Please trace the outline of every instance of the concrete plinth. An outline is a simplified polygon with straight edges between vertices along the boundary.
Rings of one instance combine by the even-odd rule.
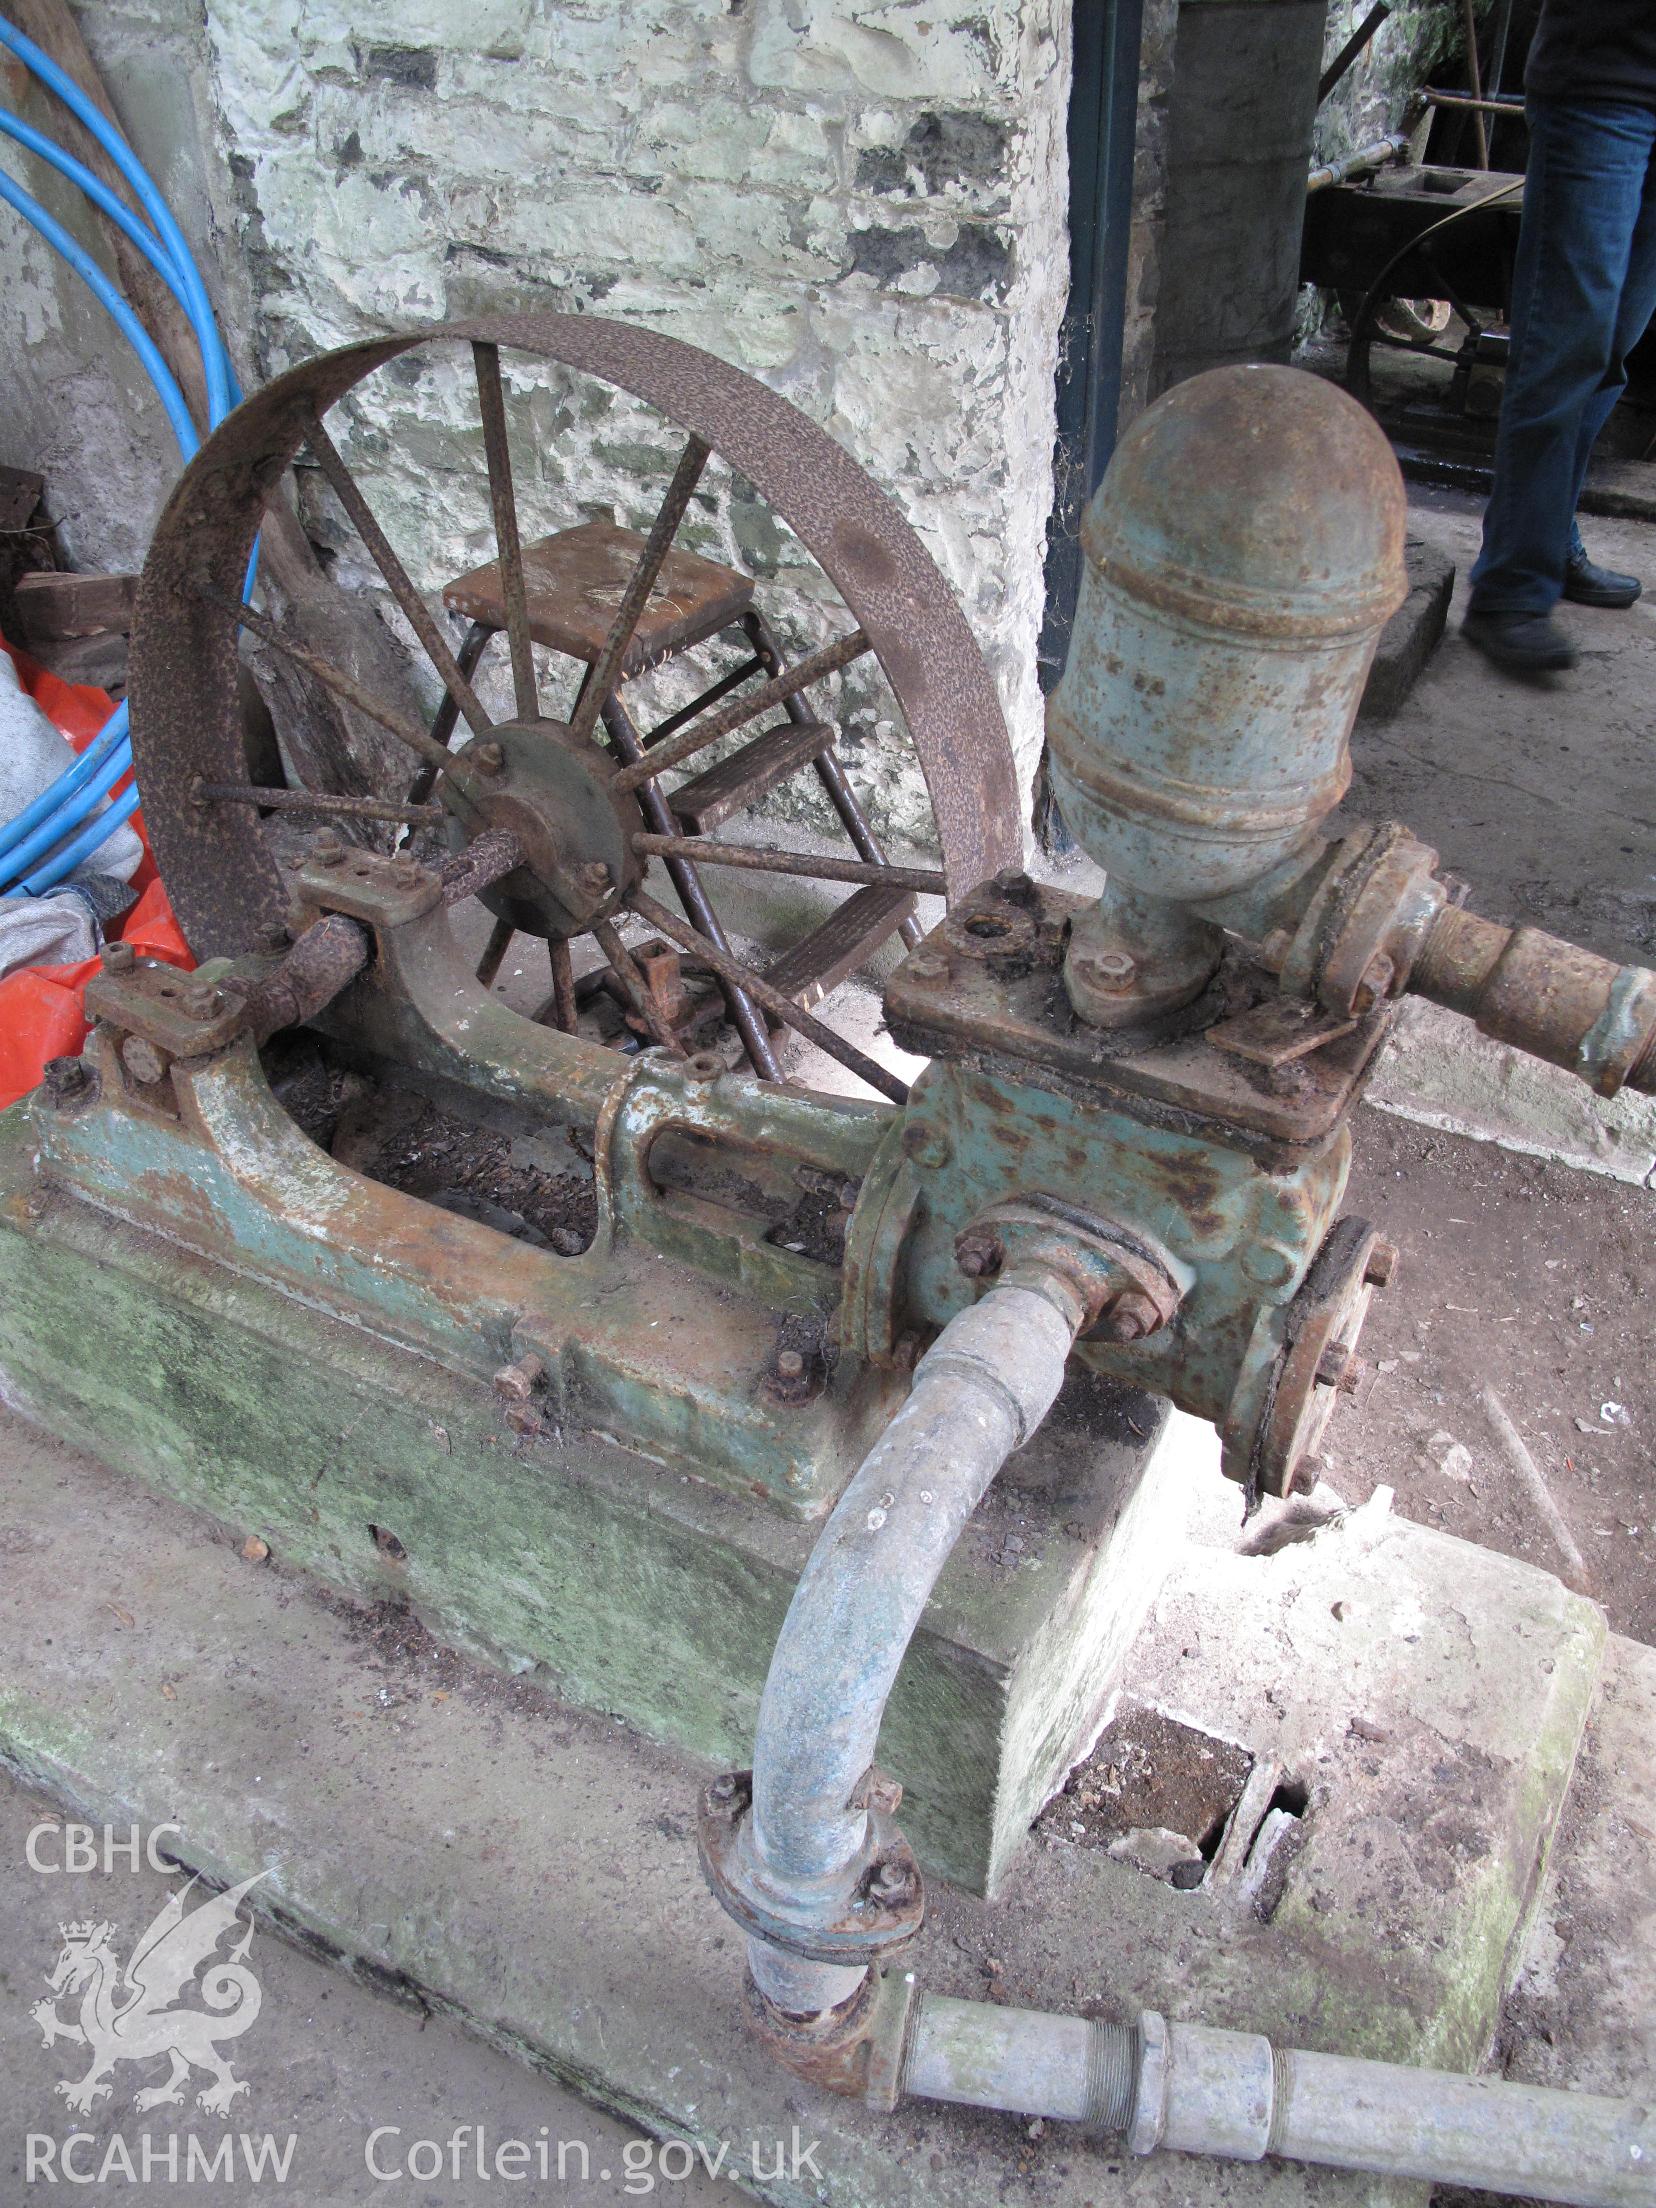
[[[876,2208],[1018,2200],[1192,2207],[1422,2201],[1424,2192],[1299,2167],[1128,2158],[1117,2141],[914,2104],[885,2119],[780,2074],[740,2025],[741,1942],[700,1886],[690,1826],[704,1765],[431,1647],[404,1616],[345,1607],[274,1565],[248,1563],[219,1529],[12,1422],[0,1425],[0,1642],[10,1652],[0,1690],[0,1755],[67,1804],[117,1823],[175,1821],[174,1853],[226,1884],[263,1870],[255,1907],[344,1962],[396,1982],[657,2133],[718,2145],[764,2199]],[[1233,1494],[1212,1474],[1195,1480],[1211,1538],[1182,1547],[1127,1662],[1130,1695],[1250,1752],[1256,1778],[1201,1887],[1185,1892],[1085,1846],[1031,1839],[993,1902],[936,1882],[912,1967],[936,1991],[1114,2017],[1151,2003],[1179,2017],[1265,2031],[1289,2043],[1467,2068],[1484,2059],[1563,1799],[1605,1643],[1600,1614],[1540,1572],[1395,1519],[1374,1504],[1268,1557],[1235,1550]],[[1252,1870],[1251,1819],[1272,1803],[1304,1827],[1272,1914]],[[747,2147],[798,2125],[823,2177],[755,2174]]]

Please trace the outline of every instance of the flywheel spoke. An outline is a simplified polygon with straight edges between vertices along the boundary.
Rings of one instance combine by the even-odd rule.
[[[773,1016],[807,1038],[872,1087],[898,1104],[907,1103],[908,1085],[774,987],[748,964],[720,950],[707,938],[642,891],[634,889],[628,901],[635,912],[669,940],[701,959],[716,975],[744,991]]]
[[[443,635],[438,624],[383,533],[362,492],[320,420],[314,415],[306,435],[310,450],[444,684],[450,697],[475,734],[485,735],[493,724]]]
[[[485,988],[492,987],[516,931],[509,921],[498,918],[494,923],[489,939],[475,971],[475,978]]]
[[[571,722],[572,732],[582,740],[591,739],[602,705],[621,677],[626,653],[653,590],[662,565],[710,455],[711,447],[693,435],[688,441],[636,565],[628,581],[609,632],[581,692]]]
[[[387,822],[412,821],[439,823],[446,817],[441,805],[238,783],[206,783],[198,780],[191,791],[195,800],[201,804],[254,806],[262,810],[325,814]]]
[[[472,344],[504,603],[517,713],[521,721],[538,718],[539,704],[528,616],[525,581],[511,468],[498,346],[486,343]]]
[[[707,864],[814,879],[881,886],[943,896],[946,892],[945,876],[939,870],[900,867],[881,861],[839,859],[832,856],[723,842],[708,838],[636,833],[632,838],[632,848],[639,856],[684,859]]]
[[[463,763],[432,739],[429,733],[384,704],[350,675],[284,635],[271,620],[240,601],[197,582],[197,592],[203,599],[228,613],[238,624],[290,659],[348,703],[391,733],[448,780],[458,791],[475,802],[480,794],[475,776]]]
[[[860,628],[809,655],[752,692],[686,728],[681,734],[648,750],[643,758],[620,771],[611,787],[619,795],[676,766],[809,685],[841,669],[873,649],[868,637]]]
[[[558,937],[548,942],[549,961],[553,987],[551,995],[534,1015],[539,1024],[551,1023],[564,1033],[574,1034],[577,1030],[577,1003],[570,950],[567,942]]]

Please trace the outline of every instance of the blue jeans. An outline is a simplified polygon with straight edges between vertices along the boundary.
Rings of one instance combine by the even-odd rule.
[[[1626,358],[1656,313],[1656,111],[1632,104],[1531,99],[1528,104],[1530,148],[1513,288],[1510,355],[1497,434],[1493,490],[1485,515],[1482,549],[1471,575],[1471,606],[1477,612],[1546,613],[1561,596],[1567,555],[1581,543],[1574,519],[1592,447],[1627,383]]]

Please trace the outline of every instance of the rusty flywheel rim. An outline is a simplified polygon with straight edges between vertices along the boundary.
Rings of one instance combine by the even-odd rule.
[[[202,806],[201,785],[239,782],[245,773],[239,731],[235,599],[268,498],[330,408],[364,378],[400,355],[431,344],[470,343],[480,364],[503,346],[597,376],[650,405],[747,478],[835,584],[878,662],[907,724],[929,793],[951,897],[1020,859],[1021,839],[1011,748],[990,674],[950,589],[897,507],[826,433],[766,385],[683,342],[595,316],[548,315],[449,323],[350,345],[291,370],[245,401],[215,432],[185,472],[163,512],[139,583],[130,682],[133,746],[149,833],[186,935],[198,958],[267,950],[283,927],[288,894],[254,811],[244,805]]]

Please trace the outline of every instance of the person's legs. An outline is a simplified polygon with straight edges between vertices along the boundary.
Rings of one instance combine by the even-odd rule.
[[[1645,178],[1605,375],[1586,409],[1577,446],[1570,546],[1572,554],[1584,551],[1575,518],[1593,447],[1627,386],[1627,357],[1635,348],[1656,315],[1656,140],[1655,136],[1647,160]]]
[[[1656,112],[1608,103],[1532,101],[1524,214],[1515,269],[1511,351],[1497,436],[1494,486],[1485,518],[1483,549],[1472,573],[1471,613],[1545,615],[1561,595],[1584,437],[1598,405],[1615,397],[1607,385],[1631,274],[1635,236],[1641,234],[1656,130]]]

